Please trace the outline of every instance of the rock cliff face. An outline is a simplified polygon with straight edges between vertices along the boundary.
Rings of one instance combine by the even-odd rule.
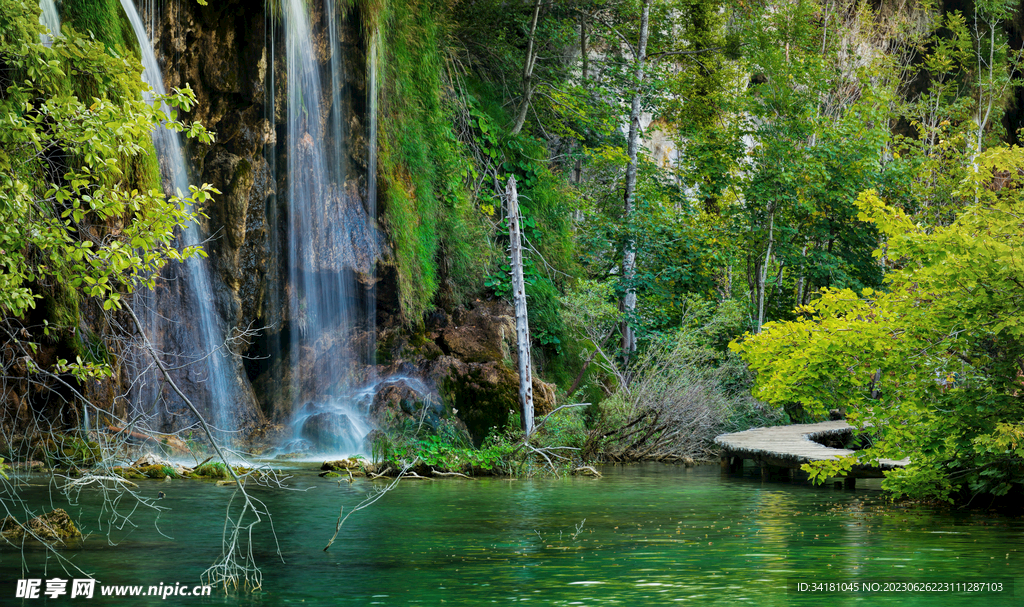
[[[148,16],[157,23],[154,44],[164,69],[167,87],[191,86],[198,101],[188,117],[218,134],[213,145],[190,144],[187,149],[193,172],[193,181],[209,182],[222,192],[207,209],[203,229],[207,238],[216,308],[228,327],[258,326],[265,313],[268,269],[271,257],[268,209],[276,190],[275,174],[264,152],[276,142],[276,132],[267,110],[267,90],[270,73],[267,23],[262,2],[228,1],[201,6],[197,3],[164,3],[157,14]]]
[[[165,88],[191,86],[198,100],[187,120],[197,120],[218,134],[213,145],[189,145],[186,149],[192,183],[209,182],[221,192],[203,211],[205,217],[199,227],[209,258],[210,292],[195,293],[195,280],[184,265],[172,264],[165,268],[155,294],[146,298],[154,339],[170,366],[181,368],[172,372],[175,382],[208,419],[223,424],[227,413],[233,426],[244,428],[257,425],[265,419],[239,357],[249,348],[244,341],[235,342],[222,366],[229,394],[213,395],[204,365],[188,364],[207,354],[198,345],[199,306],[211,308],[224,336],[231,336],[236,328],[258,327],[264,303],[269,252],[266,207],[275,190],[273,171],[263,152],[275,140],[275,132],[264,108],[268,73],[263,40],[265,33],[262,4],[231,2],[203,7],[195,3],[170,3],[140,7],[159,11],[141,16],[153,26],[150,35],[164,74]],[[156,425],[164,431],[175,429],[192,418],[172,390],[151,373],[146,386],[134,395],[144,410],[157,411]]]
[[[268,18],[264,2],[229,0],[204,6],[190,2],[161,4],[143,18],[156,25],[152,34],[168,88],[191,86],[198,101],[186,118],[200,122],[218,135],[213,145],[188,144],[193,181],[210,183],[221,192],[207,208],[201,227],[209,256],[213,304],[227,336],[234,330],[260,329],[260,336],[233,343],[235,383],[251,394],[250,380],[271,371],[275,362],[287,359],[292,315],[288,307],[288,264],[302,264],[327,272],[356,274],[364,285],[373,285],[374,266],[381,261],[377,237],[355,226],[367,226],[365,140],[360,119],[365,105],[364,54],[361,50],[361,25],[356,8],[341,16],[341,46],[347,62],[341,104],[350,141],[343,142],[349,157],[331,160],[345,163],[352,178],[342,184],[318,184],[322,230],[334,224],[354,227],[327,235],[335,246],[304,249],[292,260],[280,245],[287,240],[287,179],[316,180],[317,175],[286,175],[286,98],[282,91],[288,77],[280,23]],[[188,279],[179,268],[168,268],[158,295],[160,309],[173,309],[178,321],[159,338],[168,350],[189,352],[190,320],[196,316],[184,291]],[[257,393],[260,408],[243,413],[245,425],[286,417],[281,390],[267,389]],[[312,24],[321,71],[326,71],[331,47],[324,44],[326,23],[322,12],[313,15]],[[175,376],[192,400],[205,401],[201,377],[184,370]],[[320,103],[322,120],[327,121],[333,104],[329,87]],[[273,355],[276,361],[241,364],[240,356]],[[280,373],[269,375],[264,384],[287,379]],[[217,405],[204,402],[204,412]],[[314,373],[314,364],[303,367]]]
[[[411,335],[400,329],[382,328],[380,334],[380,352],[389,364],[381,368],[387,375],[413,375],[422,379],[429,388],[442,396],[478,445],[494,427],[503,428],[511,416],[517,421],[519,415],[516,341],[514,311],[508,303],[501,301],[476,301],[456,309],[451,315],[440,309],[429,314],[421,331]],[[555,387],[540,380],[534,375],[533,382],[536,415],[550,413],[555,404]]]
[[[493,425],[502,425],[517,402],[518,380],[506,341],[514,339],[514,319],[500,303],[479,303],[448,313],[437,311],[426,320],[402,318],[393,265],[386,238],[376,227],[378,205],[367,197],[368,154],[366,40],[360,2],[340,10],[337,45],[342,56],[339,87],[324,86],[319,104],[321,125],[340,124],[343,142],[324,142],[323,148],[342,150],[327,160],[341,165],[344,183],[325,183],[316,173],[288,175],[289,153],[309,155],[314,144],[309,135],[289,146],[287,98],[287,58],[281,21],[268,18],[263,1],[225,0],[203,6],[193,2],[162,3],[143,19],[155,23],[154,42],[168,88],[191,86],[198,101],[186,119],[198,121],[217,134],[215,144],[188,144],[193,181],[210,183],[221,192],[207,209],[201,226],[209,255],[213,303],[227,335],[234,330],[259,329],[259,336],[234,342],[233,382],[244,397],[259,403],[240,414],[245,427],[286,423],[292,418],[295,394],[329,394],[338,388],[324,370],[328,360],[352,360],[348,375],[357,382],[370,377],[408,376],[419,378],[463,418],[471,434],[479,441]],[[306,330],[302,310],[291,310],[290,269],[299,267],[318,273],[343,276],[359,288],[348,296],[360,319],[356,326],[307,341],[292,339]],[[288,253],[289,180],[301,180],[316,192],[314,232],[292,253]],[[188,350],[190,319],[196,317],[181,289],[187,281],[176,268],[168,269],[160,296],[182,322],[163,336],[168,348]],[[322,2],[313,2],[310,25],[321,82],[331,82],[331,47]],[[406,418],[416,408],[392,386],[384,390],[371,411],[374,420]],[[203,378],[184,370],[175,375],[190,397],[203,400]],[[549,409],[554,399],[552,387],[536,381],[539,413]],[[443,414],[437,401],[431,401],[431,417]]]

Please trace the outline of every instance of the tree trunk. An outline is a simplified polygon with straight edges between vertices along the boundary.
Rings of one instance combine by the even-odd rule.
[[[755,334],[759,333],[764,321],[765,285],[772,252],[773,241],[774,215],[774,210],[770,215],[769,236],[768,243],[763,265],[758,277],[757,292],[758,299],[757,304],[757,323],[755,329]]]
[[[534,66],[537,58],[537,54],[534,49],[535,45],[536,30],[538,22],[541,5],[541,0],[536,1],[527,47],[523,73],[523,96],[516,121],[511,133],[514,137],[523,129],[528,111],[533,90],[532,77]]]
[[[579,387],[589,366],[593,361],[607,342],[614,334],[614,330],[604,337],[599,344],[595,342],[595,347],[593,351],[584,363],[568,392],[569,395],[573,395]]]
[[[879,384],[882,376],[882,372],[880,368],[872,374],[870,388],[870,398],[873,400],[878,400],[881,396],[881,392],[879,388]]]
[[[580,13],[580,45],[582,66],[581,73],[581,80],[585,82],[588,74],[588,55],[586,29],[587,31],[586,17],[585,13]]]
[[[580,17],[580,48],[582,65],[581,68],[581,82],[585,87],[588,75],[588,64],[587,31],[586,14],[581,12]],[[582,156],[576,160],[573,172],[573,179],[576,184],[581,184],[583,180],[582,177]]]
[[[804,245],[801,253],[803,259],[797,284],[795,307],[803,306],[804,298],[806,272],[806,261],[807,245]]]
[[[637,173],[637,159],[640,127],[639,123],[642,97],[642,87],[649,29],[649,20],[651,0],[644,0],[641,16],[640,36],[636,54],[635,91],[632,102],[631,109],[627,151],[629,156],[629,163],[627,167],[624,197],[624,222],[627,227],[627,236],[624,245],[622,268],[622,278],[625,285],[625,291],[620,303],[620,309],[627,317],[622,324],[622,349],[627,356],[636,350],[636,337],[628,317],[636,310],[636,292],[633,283],[636,272],[636,243],[630,227]]]
[[[534,421],[531,357],[527,307],[523,270],[520,223],[517,191],[515,177],[510,175],[506,190],[507,214],[510,227],[510,241],[512,277],[519,364],[521,417],[524,431],[528,437],[533,431]]]

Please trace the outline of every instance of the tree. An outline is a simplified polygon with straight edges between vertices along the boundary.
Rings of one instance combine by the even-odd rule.
[[[70,28],[49,47],[38,43],[39,24],[25,19],[37,9],[22,0],[5,0],[0,7],[0,61],[6,81],[0,95],[0,185],[0,313],[11,323],[33,309],[45,288],[71,289],[85,297],[97,298],[105,311],[121,307],[123,297],[140,286],[150,286],[163,264],[199,253],[197,248],[177,250],[174,230],[185,228],[192,220],[191,205],[201,206],[213,190],[207,185],[169,198],[144,173],[143,159],[152,154],[149,133],[161,123],[207,142],[212,138],[199,124],[184,125],[143,101],[139,65],[123,48],[118,55],[107,53],[103,46],[77,34]],[[187,87],[161,100],[187,111],[196,98]],[[83,99],[88,88],[95,92],[91,98]]]
[[[519,204],[515,176],[509,176],[505,194],[510,232],[510,251],[513,297],[515,310],[518,353],[519,391],[523,429],[527,439],[534,430],[534,409],[532,379],[531,348],[525,285],[524,281]]]
[[[877,183],[892,149],[889,125],[898,108],[907,69],[922,35],[912,28],[919,21],[903,14],[880,16],[861,2],[795,2],[769,10],[732,6],[718,36],[702,35],[714,53],[700,54],[699,78],[672,82],[681,99],[670,104],[671,126],[676,129],[682,156],[680,179],[690,187],[689,198],[703,212],[702,222],[718,245],[720,297],[732,298],[733,273],[746,278],[750,323],[755,332],[766,320],[784,317],[822,286],[877,287],[881,279],[880,266],[869,257],[878,239],[873,227],[856,219],[856,194]],[[851,53],[851,44],[862,44],[878,52]],[[710,91],[705,82],[715,75],[720,86]]]
[[[623,221],[628,227],[633,211],[637,172],[637,159],[640,130],[640,116],[643,94],[644,75],[648,41],[651,0],[644,0],[641,8],[639,37],[637,44],[633,49],[634,77],[633,85],[635,89],[632,96],[627,139],[627,154],[630,160],[627,164],[623,197]],[[620,300],[620,307],[627,317],[621,328],[622,338],[622,350],[628,355],[636,350],[636,335],[628,317],[634,314],[637,299],[634,281],[636,273],[636,245],[634,236],[628,231],[623,246],[622,267],[623,293]]]
[[[88,303],[104,313],[119,311],[128,295],[141,286],[152,287],[159,271],[166,263],[199,253],[198,246],[178,250],[175,233],[193,222],[192,206],[200,207],[214,190],[207,185],[169,198],[163,194],[149,136],[160,123],[210,142],[212,137],[199,124],[185,125],[143,101],[139,62],[123,48],[110,53],[101,43],[79,35],[69,26],[46,46],[38,41],[42,27],[32,18],[38,7],[22,0],[0,1],[0,99],[0,292],[0,327],[3,333],[4,399],[25,400],[27,382],[41,387],[41,400],[49,403],[51,418],[43,425],[76,423],[62,416],[69,411],[74,419],[85,415],[80,381],[112,376],[114,360],[83,348],[79,327],[80,308]],[[187,87],[163,99],[172,106],[189,109],[195,97]]]
[[[910,456],[911,464],[888,474],[883,486],[898,495],[952,499],[984,492],[999,495],[1024,492],[1024,409],[1019,401],[1024,390],[1024,287],[1020,279],[1024,266],[1024,238],[1019,227],[1024,219],[1024,149],[999,145],[975,156],[970,147],[962,151],[978,169],[964,171],[953,195],[965,202],[962,210],[948,226],[924,227],[868,190],[857,199],[861,219],[875,224],[887,239],[885,256],[901,260],[901,267],[887,275],[886,291],[823,289],[819,299],[800,309],[800,319],[766,324],[761,334],[733,344],[758,374],[755,395],[777,405],[797,403],[813,414],[825,414],[830,407],[844,409],[851,423],[875,436],[873,446],[856,455],[861,462]],[[842,464],[827,462],[819,466],[825,477],[838,471]]]
[[[516,120],[511,130],[511,134],[515,136],[521,131],[525,122],[530,105],[530,101],[536,85],[533,82],[533,73],[539,53],[535,50],[537,26],[541,8],[542,0],[536,0],[528,38],[522,75],[523,91]]]

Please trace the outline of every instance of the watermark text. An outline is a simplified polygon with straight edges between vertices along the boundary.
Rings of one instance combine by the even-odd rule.
[[[210,596],[212,587],[207,585],[192,585],[177,583],[171,584],[162,582],[158,585],[104,585],[93,579],[63,579],[58,577],[47,579],[19,579],[16,584],[15,598],[28,599],[38,599],[44,597],[55,599],[61,597],[90,599],[95,596],[156,597],[163,599],[170,597]]]

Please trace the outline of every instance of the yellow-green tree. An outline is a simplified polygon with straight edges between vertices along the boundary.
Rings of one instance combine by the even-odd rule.
[[[0,318],[5,344],[30,356],[35,349],[30,337],[47,331],[25,326],[26,317],[46,293],[63,292],[75,303],[93,297],[106,311],[120,308],[124,296],[140,286],[152,286],[153,277],[166,262],[197,253],[197,249],[177,250],[174,230],[186,227],[192,219],[191,204],[202,205],[212,190],[206,186],[168,198],[161,189],[149,135],[162,124],[208,141],[212,137],[197,124],[186,126],[142,100],[141,65],[132,53],[120,46],[112,50],[68,26],[48,44],[41,44],[37,5],[23,0],[0,0],[0,257]],[[163,99],[175,107],[188,109],[195,99],[187,88]],[[72,364],[71,369],[86,373],[88,365]],[[68,369],[67,361],[58,363],[60,373]]]
[[[952,499],[984,492],[999,495],[1024,492],[1024,282],[1024,149],[999,145],[973,157],[973,166],[961,172],[953,196],[965,203],[953,222],[929,228],[869,190],[858,197],[859,219],[874,223],[886,240],[885,256],[900,265],[886,276],[886,291],[825,289],[818,300],[800,308],[797,320],[765,324],[761,335],[747,337],[733,345],[758,374],[755,396],[778,405],[794,403],[817,415],[841,407],[855,426],[870,427],[876,438],[872,447],[859,453],[861,462],[910,456],[911,465],[888,474],[883,486],[898,495]],[[827,462],[820,467],[827,473],[839,464]]]

